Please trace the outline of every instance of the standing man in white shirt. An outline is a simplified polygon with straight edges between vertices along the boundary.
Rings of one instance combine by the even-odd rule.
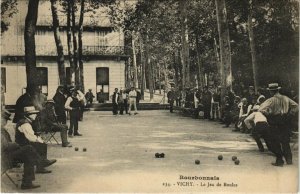
[[[136,103],[137,93],[135,89],[135,87],[131,87],[131,92],[130,90],[128,97],[129,95],[129,110],[128,112],[130,116],[131,114],[131,108],[133,104],[135,111],[134,115],[135,114],[136,115],[137,113],[138,115]]]

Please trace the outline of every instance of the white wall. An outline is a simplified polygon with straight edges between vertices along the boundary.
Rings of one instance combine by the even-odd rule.
[[[109,91],[111,96],[115,88],[125,88],[125,61],[105,60],[98,60],[94,61],[84,62],[84,83],[86,91],[89,89],[93,90],[94,96],[96,93],[96,67],[109,67]],[[6,86],[5,101],[6,105],[14,105],[20,95],[22,95],[22,89],[26,87],[26,73],[25,64],[22,62],[4,62],[4,64],[0,66],[6,68]],[[48,98],[52,98],[54,95],[59,84],[58,68],[56,61],[37,61],[37,67],[46,67],[48,70]],[[66,67],[70,65],[66,61]]]
[[[96,90],[96,68],[99,67],[108,67],[109,69],[109,92],[111,96],[114,92],[114,88],[124,88],[125,86],[125,73],[124,75],[125,69],[125,63],[126,62],[122,61],[104,60],[98,61],[90,61],[84,64],[84,81],[85,89],[87,90],[91,88],[95,96]]]

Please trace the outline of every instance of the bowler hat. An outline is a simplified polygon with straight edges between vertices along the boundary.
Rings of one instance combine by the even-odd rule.
[[[36,107],[32,106],[27,106],[29,107],[24,107],[24,114],[28,115],[32,114],[36,114],[40,112],[34,108]]]
[[[269,84],[268,85],[267,91],[268,90],[277,90],[281,89],[281,86],[280,88],[278,83],[271,83]]]
[[[1,117],[7,120],[12,120],[10,119],[11,113],[10,112],[6,110],[2,110],[1,116],[3,116]]]

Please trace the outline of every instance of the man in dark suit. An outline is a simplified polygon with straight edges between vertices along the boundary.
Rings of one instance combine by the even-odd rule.
[[[115,88],[115,92],[114,92],[112,97],[113,109],[113,115],[117,115],[118,113],[118,105],[119,97],[118,88]]]
[[[211,104],[212,96],[211,92],[209,91],[207,86],[205,86],[203,92],[202,97],[202,101],[204,108],[203,106],[204,110],[204,119],[210,119]]]
[[[173,87],[171,89],[167,94],[168,101],[170,105],[170,106],[169,109],[170,107],[170,112],[173,113],[173,108],[174,102],[176,98],[176,94]]]
[[[63,86],[59,86],[57,89],[56,93],[53,98],[53,99],[55,103],[55,114],[56,112],[58,122],[63,123],[61,124],[66,124],[66,117],[65,108],[66,98],[64,94],[64,88]]]

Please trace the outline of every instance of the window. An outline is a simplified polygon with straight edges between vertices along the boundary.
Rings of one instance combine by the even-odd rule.
[[[43,94],[47,94],[48,92],[48,69],[45,67],[37,67],[37,81],[39,88],[40,86]]]
[[[96,74],[97,78],[96,76],[97,81],[97,85],[109,85],[109,68],[104,67],[106,68],[100,67],[102,68],[97,68],[96,70]]]
[[[1,87],[4,93],[6,92],[6,68],[1,67]]]
[[[107,46],[108,44],[108,40],[106,35],[108,34],[108,31],[96,31],[96,41],[98,46]]]

